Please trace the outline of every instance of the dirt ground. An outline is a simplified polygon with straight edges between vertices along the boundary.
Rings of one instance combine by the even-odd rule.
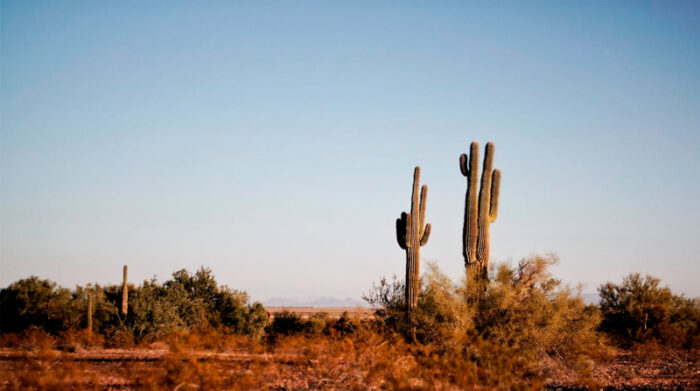
[[[605,390],[633,390],[637,391],[648,390],[700,390],[700,351],[660,351],[641,355],[636,353],[621,350],[608,359],[597,362],[591,362],[590,374],[593,380]],[[548,390],[569,390],[582,389],[581,385],[572,381],[573,377],[569,370],[563,369],[557,363],[549,362],[544,364],[549,374]]]
[[[0,349],[0,389],[27,389],[28,384],[35,388],[56,389],[119,389],[154,388],[135,385],[148,383],[148,378],[162,378],[162,371],[180,371],[168,361],[174,358],[166,346],[148,349],[106,349],[98,348],[73,352],[62,352],[51,350],[29,352],[25,350],[4,348]],[[239,385],[245,382],[245,374],[261,368],[271,374],[265,377],[266,384],[252,383],[236,388],[281,390],[302,389],[341,389],[349,377],[357,376],[349,363],[347,371],[339,370],[331,378],[326,374],[318,376],[314,371],[315,362],[302,354],[239,352],[188,351],[186,356],[178,356],[185,366],[196,366],[203,363],[220,376],[231,378],[233,383]],[[591,363],[593,380],[607,390],[700,390],[700,365],[698,352],[681,352],[649,354],[643,359],[628,352],[620,352],[604,362]],[[549,375],[547,390],[579,390],[586,389],[584,384],[573,383],[569,372],[552,361],[544,364]],[[178,389],[197,389],[186,384],[180,384]],[[374,385],[366,389],[377,389]]]

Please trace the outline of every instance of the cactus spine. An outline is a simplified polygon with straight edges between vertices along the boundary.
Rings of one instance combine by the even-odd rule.
[[[477,180],[479,171],[478,162],[479,146],[477,141],[471,143],[469,156],[463,153],[460,157],[460,170],[467,179],[467,188],[465,204],[465,214],[463,230],[463,254],[468,274],[472,270],[476,279],[486,279],[488,275],[490,246],[490,224],[496,220],[497,216],[501,173],[499,169],[492,169],[493,163],[494,145],[490,142],[486,145],[481,178],[481,188],[477,190]]]
[[[402,212],[400,218],[396,220],[396,226],[397,240],[400,247],[406,251],[406,271],[405,294],[407,310],[410,324],[412,324],[412,311],[416,307],[420,290],[419,282],[420,264],[420,247],[426,244],[430,235],[431,227],[429,223],[425,224],[425,216],[427,193],[427,186],[423,185],[420,191],[420,199],[419,192],[420,167],[415,167],[414,173],[410,213]]]
[[[88,335],[92,335],[92,320],[93,304],[92,289],[88,287],[87,294],[87,331]]]
[[[127,315],[128,311],[128,289],[127,280],[128,266],[124,264],[123,269],[123,279],[122,294],[122,298],[121,313],[125,316]]]

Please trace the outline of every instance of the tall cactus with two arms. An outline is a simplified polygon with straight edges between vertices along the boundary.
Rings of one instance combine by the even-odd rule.
[[[427,193],[427,186],[423,185],[420,191],[420,199],[419,192],[420,167],[415,167],[414,173],[410,213],[402,212],[400,218],[396,220],[396,226],[397,240],[400,247],[406,251],[406,275],[405,292],[407,311],[409,315],[409,322],[412,322],[411,314],[417,303],[420,290],[419,282],[420,264],[420,247],[425,245],[428,241],[431,230],[431,225],[425,222],[425,216]]]
[[[465,214],[463,230],[463,254],[467,271],[474,270],[476,279],[486,279],[488,275],[490,246],[490,224],[496,220],[497,216],[501,173],[499,169],[492,169],[493,163],[494,145],[490,142],[486,145],[481,178],[481,187],[478,192],[477,200],[477,180],[479,171],[478,162],[479,146],[477,141],[471,143],[469,156],[463,153],[460,157],[460,168],[462,173],[467,179],[467,188],[465,204]]]

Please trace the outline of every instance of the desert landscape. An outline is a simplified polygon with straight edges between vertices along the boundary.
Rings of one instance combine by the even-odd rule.
[[[622,283],[600,286],[600,304],[588,304],[577,294],[554,279],[547,269],[557,261],[554,256],[522,259],[515,268],[501,263],[487,281],[481,272],[465,285],[454,284],[432,263],[421,279],[419,297],[410,313],[402,280],[381,280],[371,288],[365,298],[372,308],[265,307],[249,301],[247,294],[219,286],[211,272],[203,267],[193,274],[181,269],[164,283],[146,282],[139,287],[128,283],[126,269],[122,286],[93,286],[70,291],[34,277],[16,282],[0,291],[3,332],[0,337],[0,387],[7,389],[232,389],[306,390],[325,389],[449,389],[666,390],[695,389],[700,383],[698,301],[686,299],[659,285],[659,279],[631,273]]]
[[[325,390],[700,391],[700,1],[627,2],[302,1],[0,0],[0,390],[307,391]]]

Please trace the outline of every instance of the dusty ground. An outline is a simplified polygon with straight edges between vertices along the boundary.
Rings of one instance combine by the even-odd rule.
[[[700,390],[700,351],[662,351],[641,354],[622,350],[614,354],[608,359],[590,363],[592,379],[606,390]],[[562,369],[557,363],[549,362],[544,364],[549,371],[549,390],[569,390],[582,389],[580,385],[575,384],[569,370]]]
[[[92,349],[73,352],[60,352],[55,350],[33,351],[6,348],[0,349],[0,389],[25,389],[20,384],[32,383],[35,387],[51,389],[84,389],[88,388],[103,389],[134,389],[136,382],[147,385],[149,377],[163,376],[163,371],[182,371],[182,368],[203,365],[208,369],[207,376],[213,376],[230,377],[234,385],[246,381],[246,375],[254,370],[268,373],[265,384],[251,383],[242,388],[283,390],[290,389],[347,389],[343,385],[354,376],[356,369],[349,362],[345,368],[328,373],[314,370],[320,364],[304,354],[294,353],[235,352],[189,351],[185,354],[171,352],[164,346],[151,349]],[[700,365],[698,352],[659,352],[642,356],[623,351],[602,362],[591,363],[593,380],[607,390],[700,390]],[[572,390],[585,389],[584,385],[572,383],[569,371],[552,362],[545,362],[549,378],[547,390]],[[178,389],[196,389],[183,382]],[[173,364],[174,360],[184,365]]]

